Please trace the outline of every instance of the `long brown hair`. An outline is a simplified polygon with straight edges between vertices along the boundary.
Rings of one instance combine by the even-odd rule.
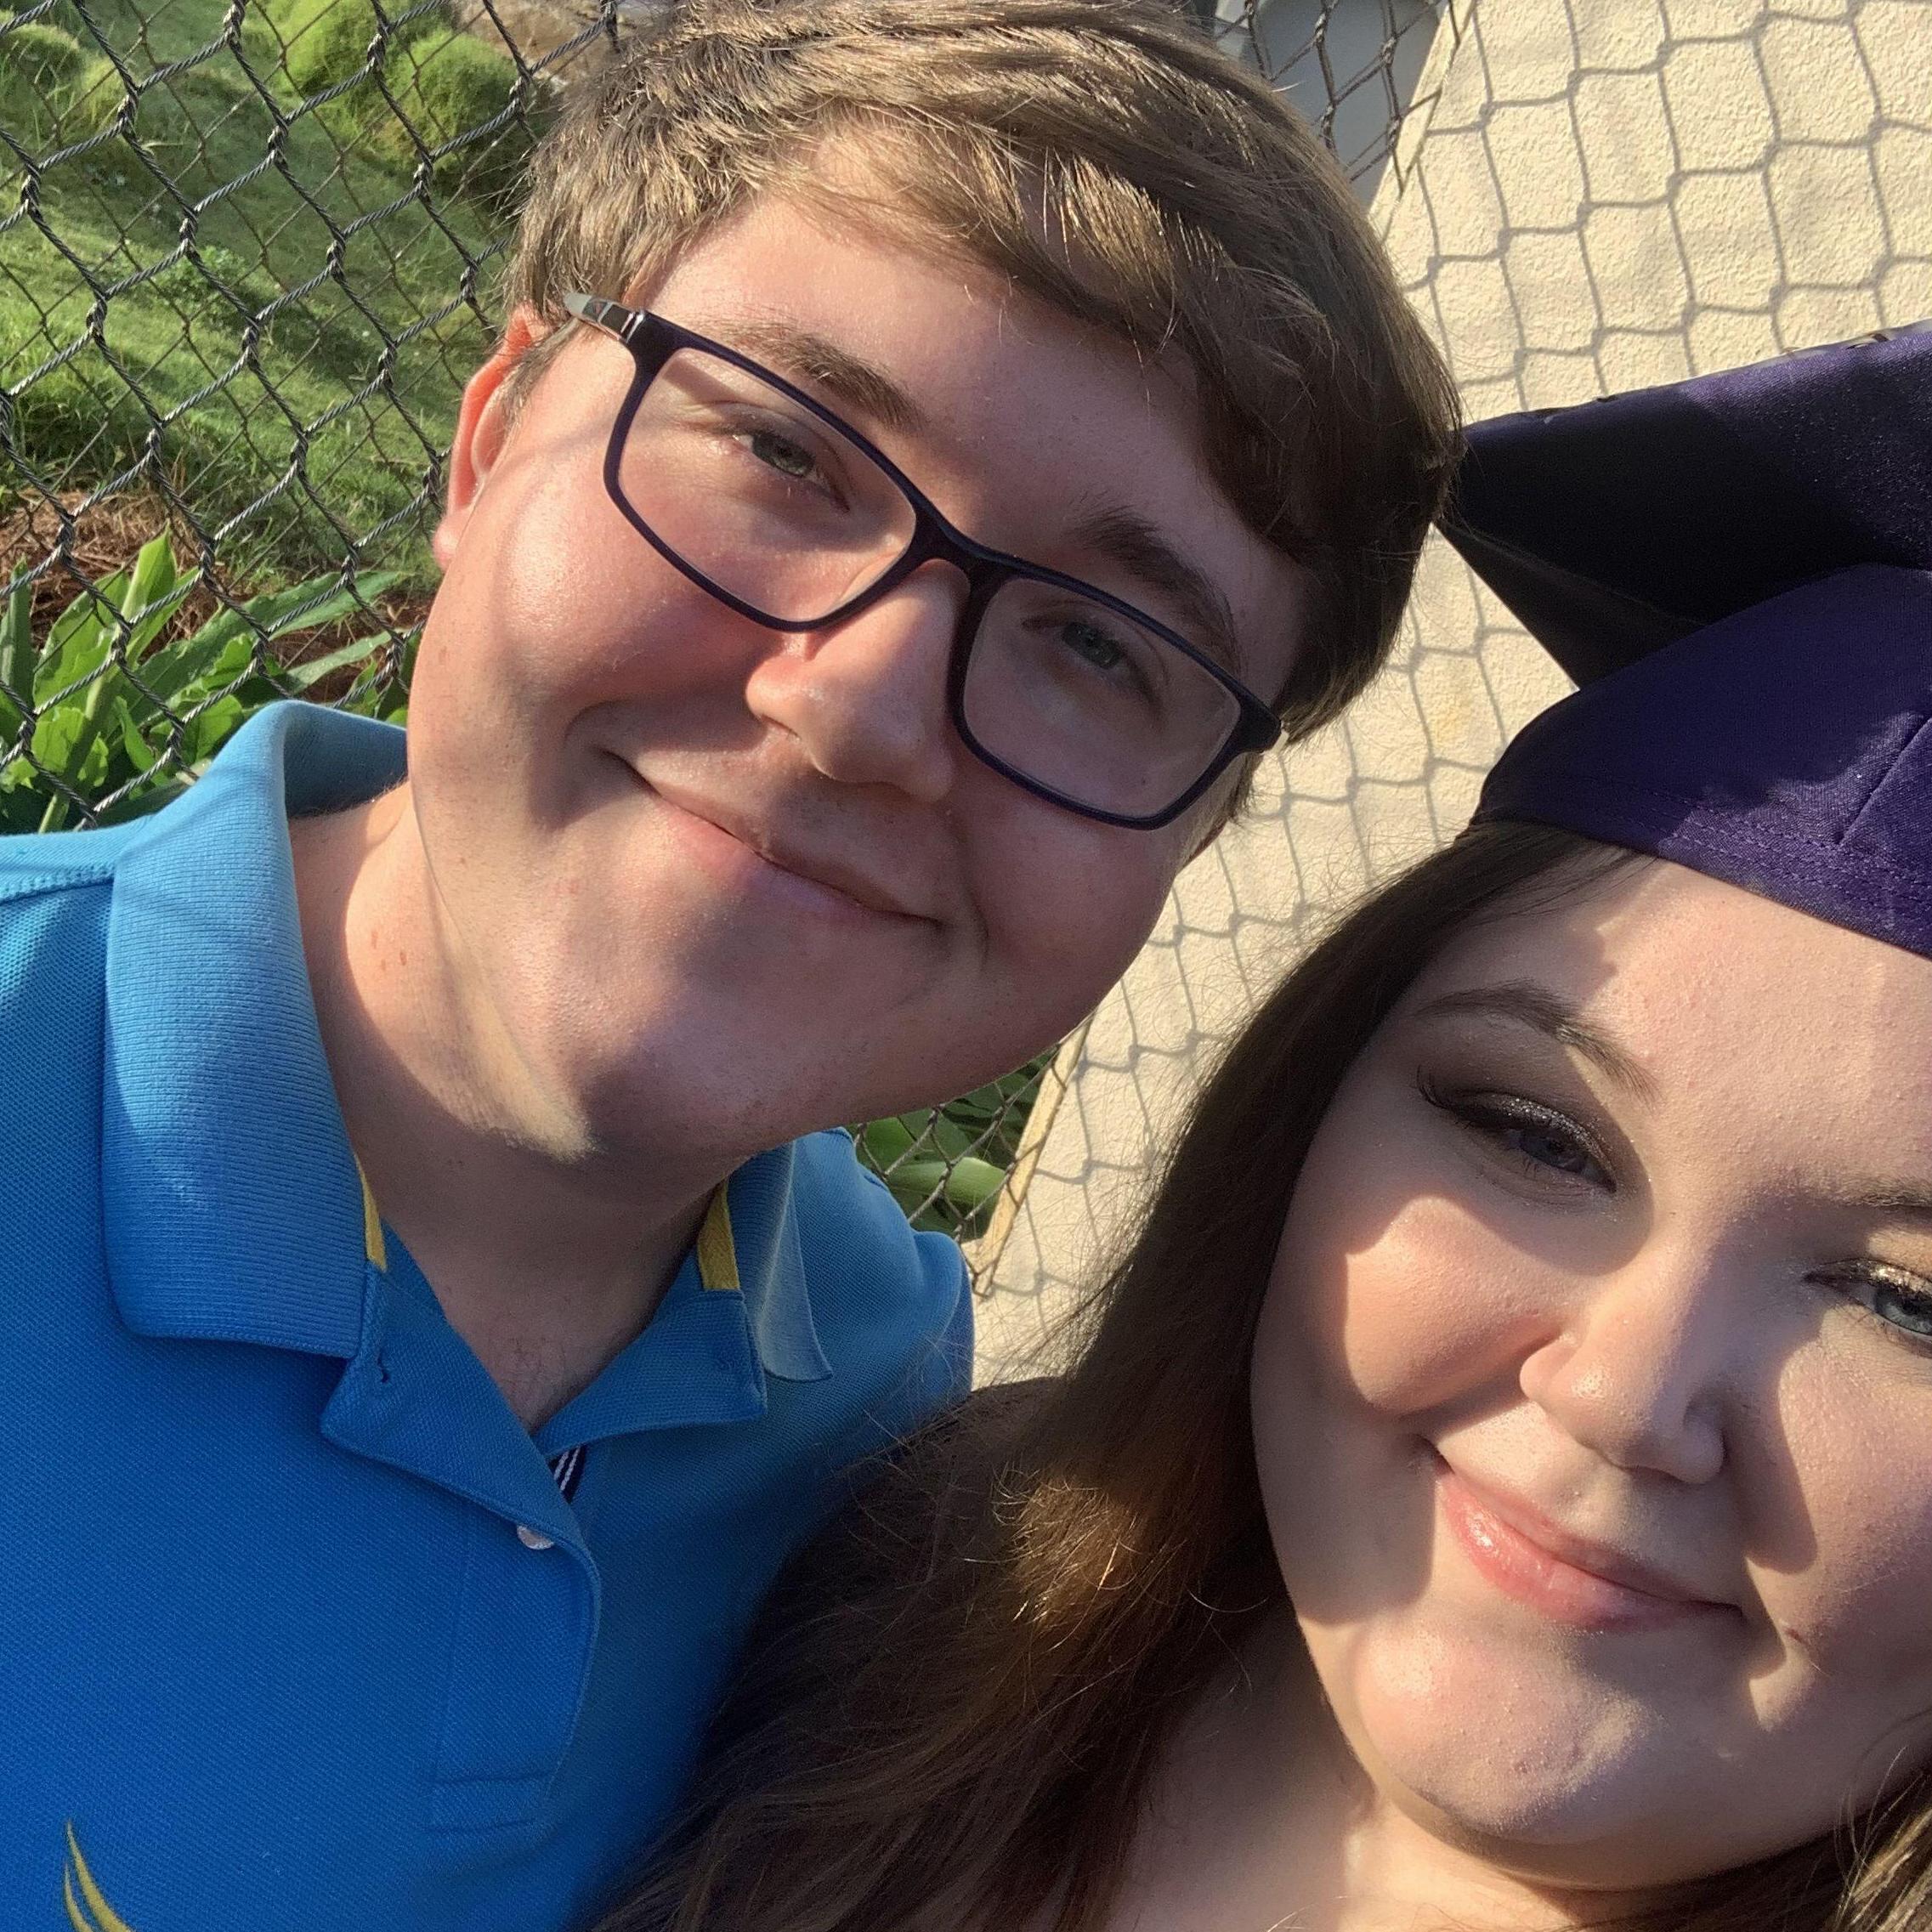
[[[1012,1932],[1042,1918],[1057,1932],[1099,1932],[1116,1896],[1152,1773],[1172,1727],[1249,1624],[1283,1600],[1255,1477],[1247,1390],[1251,1338],[1278,1238],[1307,1147],[1345,1073],[1402,992],[1451,940],[1481,922],[1548,904],[1604,876],[1631,857],[1543,827],[1480,827],[1369,898],[1299,964],[1235,1043],[1194,1106],[1128,1247],[1084,1311],[1068,1372],[1026,1400],[985,1402],[931,1430],[806,1558],[753,1644],[745,1677],[719,1722],[687,1825],[649,1879],[602,1932]],[[1678,1890],[1665,1908],[1618,1925],[1697,1932],[1901,1932],[1932,1922],[1932,1784],[1921,1778],[1847,1833]]]

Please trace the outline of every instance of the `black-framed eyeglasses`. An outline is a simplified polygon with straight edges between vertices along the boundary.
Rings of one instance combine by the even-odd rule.
[[[968,586],[949,657],[947,687],[951,725],[974,756],[1031,793],[1089,819],[1139,830],[1167,824],[1201,796],[1234,759],[1276,744],[1281,727],[1269,706],[1172,626],[1100,587],[978,543],[954,527],[883,452],[813,397],[745,354],[654,314],[592,296],[569,294],[564,306],[631,349],[636,374],[613,425],[603,469],[608,493],[631,524],[674,568],[736,613],[777,632],[813,631],[850,619],[935,558],[956,567]]]

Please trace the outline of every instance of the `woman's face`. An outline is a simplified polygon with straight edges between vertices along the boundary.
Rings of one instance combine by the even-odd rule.
[[[1587,1887],[1645,1886],[1728,1868],[1832,1830],[1846,1809],[1932,1755],[1932,963],[1663,863],[1646,863],[1567,902],[1466,935],[1410,989],[1348,1074],[1317,1134],[1289,1212],[1255,1346],[1254,1393],[1259,1473],[1282,1571],[1329,1703],[1377,1790],[1433,1833],[1524,1877]]]

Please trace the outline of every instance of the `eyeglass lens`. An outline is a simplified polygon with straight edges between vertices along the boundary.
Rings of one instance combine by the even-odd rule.
[[[834,613],[881,579],[904,554],[915,535],[916,513],[899,485],[854,442],[756,376],[700,350],[677,349],[645,389],[620,456],[620,486],[632,510],[684,563],[715,586],[770,619],[802,625]],[[1129,817],[1157,815],[1192,787],[1213,761],[1239,718],[1238,703],[1218,681],[1166,641],[1099,601],[1035,579],[1008,578],[986,607],[976,636],[962,700],[966,727],[984,751],[1034,782],[1091,808]]]

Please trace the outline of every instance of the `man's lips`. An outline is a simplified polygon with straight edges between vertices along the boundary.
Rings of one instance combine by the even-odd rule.
[[[760,864],[868,915],[930,923],[929,915],[914,909],[915,899],[910,891],[885,875],[884,869],[856,862],[845,854],[810,846],[805,841],[769,830],[743,811],[640,776],[638,782],[672,810],[730,841]]]
[[[1521,1498],[1486,1487],[1439,1461],[1436,1486],[1442,1511],[1460,1546],[1478,1569],[1507,1594],[1563,1622],[1594,1629],[1661,1628],[1714,1614],[1737,1614],[1736,1607],[1652,1564],[1566,1531]]]

